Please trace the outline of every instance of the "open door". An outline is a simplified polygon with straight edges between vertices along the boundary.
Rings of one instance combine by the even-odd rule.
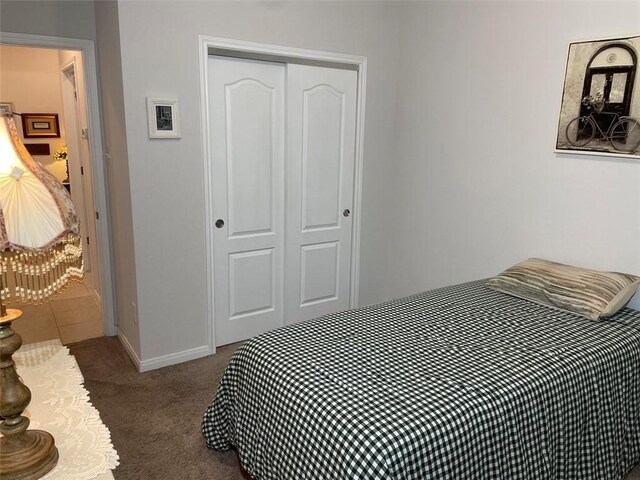
[[[90,274],[91,282],[89,286],[101,304],[99,265],[97,246],[97,232],[95,223],[90,154],[86,124],[86,107],[84,102],[85,96],[81,79],[82,65],[78,63],[76,56],[78,52],[66,52],[72,55],[71,61],[65,62],[61,69],[61,88],[63,104],[64,124],[68,152],[67,167],[70,193],[78,214],[83,241],[84,261],[85,272]]]

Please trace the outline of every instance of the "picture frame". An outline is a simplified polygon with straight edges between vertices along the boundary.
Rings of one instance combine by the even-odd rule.
[[[614,38],[573,42],[569,44],[561,106],[556,141],[556,153],[570,153],[588,155],[640,158],[640,35],[631,37]]]
[[[50,143],[25,143],[24,145],[29,154],[34,155],[50,155]]]
[[[54,113],[22,113],[21,116],[22,120],[23,134],[24,138],[60,138],[60,131],[58,114]]]
[[[3,113],[9,113],[13,112],[13,104],[10,102],[0,102],[0,114]]]
[[[181,138],[180,127],[180,122],[179,103],[178,99],[153,97],[147,97],[148,132],[149,138],[155,139],[164,138]]]

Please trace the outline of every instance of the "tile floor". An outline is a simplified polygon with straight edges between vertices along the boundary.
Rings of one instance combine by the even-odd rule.
[[[33,343],[58,338],[65,344],[71,343],[104,335],[103,319],[100,305],[90,289],[91,284],[91,277],[89,273],[82,282],[71,282],[63,291],[48,302],[40,305],[27,305],[13,304],[8,307],[23,310],[23,316],[12,323],[12,328],[23,338],[23,344]]]

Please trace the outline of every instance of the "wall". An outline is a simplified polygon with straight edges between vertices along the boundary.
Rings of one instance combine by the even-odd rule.
[[[141,347],[144,361],[156,362],[180,352],[190,352],[207,344],[206,329],[207,309],[204,216],[203,155],[201,145],[198,34],[362,55],[369,57],[367,89],[362,235],[360,302],[365,304],[385,297],[386,244],[389,233],[386,222],[390,215],[389,200],[395,193],[385,188],[395,164],[394,139],[399,27],[395,4],[373,2],[156,2],[151,9],[148,2],[127,1],[119,3],[120,33],[126,126],[135,248]],[[178,140],[148,140],[145,100],[148,96],[174,97],[180,100],[182,138]]]
[[[57,149],[66,144],[64,128],[62,97],[59,74],[58,54],[57,50],[16,47],[4,45],[0,45],[0,101],[12,103],[14,111],[21,113],[55,113],[59,114],[60,138],[29,138],[25,139],[22,133],[22,126],[20,117],[13,117],[24,143],[45,143],[50,145],[50,155],[35,155],[34,159],[43,165],[61,181],[66,178],[66,162],[53,160],[53,156]]]
[[[0,5],[0,31],[8,32],[95,40],[95,30],[94,6],[92,1],[76,1],[42,0],[38,1],[24,0],[1,0]]]
[[[119,52],[119,38],[117,8],[117,1],[70,1],[48,0],[33,1],[25,0],[1,0],[0,5],[0,32],[6,32],[82,39],[97,40],[99,79],[103,104],[102,114],[105,121],[103,138],[106,145],[111,151],[113,170],[107,165],[106,172],[110,219],[101,218],[110,224],[112,245],[100,246],[112,250],[116,312],[116,321],[132,354],[139,357],[140,352],[138,327],[133,320],[131,304],[136,300],[136,281],[132,231],[125,130],[122,94],[122,74]],[[93,168],[106,168],[101,159],[93,158]]]
[[[132,305],[137,302],[137,289],[131,202],[131,185],[129,179],[129,168],[127,144],[127,136],[124,110],[123,75],[120,53],[119,15],[117,2],[95,1],[96,21],[96,30],[101,94],[105,152],[109,158],[107,162],[107,176],[109,187],[109,200],[111,227],[113,242],[112,258],[114,266],[116,303],[119,335],[131,355],[139,360],[141,356],[140,333]]]
[[[553,153],[569,41],[639,35],[640,3],[636,2],[436,2],[403,4],[402,60],[397,121],[399,159],[393,186],[396,216],[391,223],[389,277],[390,295],[395,296],[444,285],[490,276],[525,258],[536,256],[587,267],[640,274],[640,161]],[[640,295],[636,295],[631,305],[640,309]]]

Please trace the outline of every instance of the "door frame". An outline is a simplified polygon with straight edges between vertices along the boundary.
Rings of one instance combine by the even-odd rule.
[[[356,70],[358,74],[357,85],[356,125],[353,219],[350,286],[350,309],[358,306],[360,272],[359,267],[361,231],[361,205],[364,151],[364,133],[367,57],[363,56],[304,49],[286,46],[253,42],[202,35],[198,35],[199,51],[201,107],[201,133],[203,153],[203,171],[205,202],[206,277],[207,297],[207,331],[209,354],[215,354],[214,281],[213,246],[214,218],[211,210],[212,200],[211,169],[210,161],[211,155],[208,85],[208,76],[207,61],[210,54],[224,54],[232,57],[262,60],[280,61],[284,63],[301,63],[338,68],[346,68]]]
[[[91,168],[94,188],[94,205],[96,209],[96,214],[100,220],[97,224],[99,270],[102,301],[102,307],[105,335],[112,336],[116,335],[115,314],[115,298],[113,292],[113,280],[111,262],[111,252],[110,231],[105,173],[103,161],[104,157],[96,59],[95,42],[91,40],[37,35],[5,32],[0,32],[0,44],[19,46],[79,51],[82,55],[84,70],[84,83],[86,91],[87,122],[90,158],[93,167],[102,168]]]

